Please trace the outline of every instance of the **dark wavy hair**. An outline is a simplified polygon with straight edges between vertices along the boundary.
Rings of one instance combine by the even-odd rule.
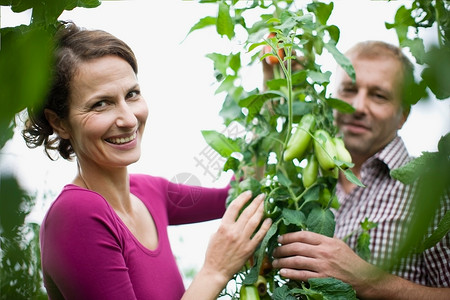
[[[138,71],[137,60],[132,50],[126,43],[107,32],[100,30],[87,30],[79,27],[72,22],[62,22],[55,36],[55,42],[54,57],[52,69],[52,74],[50,87],[44,102],[32,107],[27,107],[28,118],[25,122],[25,126],[22,131],[22,135],[25,140],[26,144],[29,148],[35,148],[43,145],[46,153],[49,158],[55,160],[49,152],[56,151],[65,159],[70,160],[74,155],[74,151],[72,146],[70,140],[62,138],[56,134],[45,116],[44,111],[46,109],[52,110],[62,121],[68,118],[70,105],[69,100],[71,81],[80,64],[87,61],[109,55],[119,56],[129,63],[136,75]]]

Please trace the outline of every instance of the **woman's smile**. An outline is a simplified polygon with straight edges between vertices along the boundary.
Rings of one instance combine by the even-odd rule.
[[[136,130],[132,135],[128,136],[120,137],[113,137],[105,139],[108,143],[110,143],[118,145],[127,144],[135,140],[137,136]]]

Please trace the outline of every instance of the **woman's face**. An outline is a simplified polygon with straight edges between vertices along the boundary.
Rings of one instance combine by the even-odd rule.
[[[70,86],[69,104],[70,103],[67,125],[69,138],[80,163],[84,162],[104,168],[124,167],[137,161],[140,156],[140,145],[148,113],[148,109],[145,101],[141,94],[136,75],[130,65],[122,58],[111,55],[81,63],[78,67]]]

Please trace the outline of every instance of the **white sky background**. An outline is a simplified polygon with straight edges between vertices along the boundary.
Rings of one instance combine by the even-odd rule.
[[[199,179],[202,186],[224,186],[229,178],[229,173],[216,180],[197,164],[195,158],[202,159],[202,151],[207,147],[200,130],[211,129],[220,131],[224,128],[219,114],[224,94],[214,95],[215,90],[212,61],[205,57],[206,53],[216,52],[228,54],[231,49],[241,50],[237,45],[220,38],[213,27],[194,32],[183,41],[191,26],[204,16],[217,14],[216,5],[200,4],[194,1],[170,0],[159,1],[136,0],[132,1],[105,1],[98,8],[90,9],[79,8],[63,14],[59,19],[69,19],[83,27],[105,30],[124,40],[135,52],[139,65],[139,79],[143,95],[147,100],[150,112],[142,148],[142,159],[130,167],[130,172],[143,172],[171,179],[181,173],[190,173]],[[64,161],[50,162],[41,149],[29,150],[17,134],[5,148],[0,157],[1,170],[9,169],[18,174],[25,187],[38,196],[37,212],[33,216],[34,221],[40,222],[48,206],[64,185],[72,180],[76,173],[76,164]],[[397,44],[396,31],[385,29],[384,22],[393,22],[395,12],[399,6],[410,1],[337,0],[329,24],[337,25],[342,32],[338,47],[343,52],[357,41],[371,39],[378,39]],[[414,106],[407,122],[400,132],[411,154],[417,157],[423,151],[436,151],[439,138],[450,130],[450,102],[433,100]],[[202,263],[209,236],[217,229],[218,221],[169,228],[173,250],[178,259],[180,268],[183,272],[190,268],[198,269]],[[7,8],[1,7],[1,27],[15,26],[21,23],[29,24],[30,13],[14,14]],[[246,70],[245,83],[247,91],[261,85],[260,67]],[[324,58],[324,70],[334,70],[334,64],[329,64]],[[298,1],[301,6],[312,1]],[[210,168],[208,172],[217,172]]]

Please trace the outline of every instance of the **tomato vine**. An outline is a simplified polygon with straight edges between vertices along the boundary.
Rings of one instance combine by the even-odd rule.
[[[337,48],[340,33],[338,26],[326,24],[333,9],[333,2],[327,3],[312,1],[299,10],[294,1],[206,1],[202,3],[217,3],[219,8],[217,16],[209,16],[200,20],[191,28],[190,32],[209,26],[216,25],[217,33],[232,40],[237,27],[242,27],[247,33],[246,42],[240,52],[227,55],[214,53],[207,56],[214,60],[214,70],[219,83],[216,93],[225,92],[226,96],[220,113],[226,126],[240,125],[246,133],[241,137],[228,137],[214,131],[203,131],[208,144],[227,159],[223,171],[232,170],[237,180],[232,185],[228,201],[232,201],[240,192],[249,189],[256,194],[262,192],[266,194],[265,213],[275,221],[249,264],[234,276],[235,292],[223,291],[235,299],[240,286],[252,285],[259,278],[262,263],[271,253],[276,245],[276,237],[280,234],[295,230],[309,230],[332,236],[334,231],[334,211],[339,205],[335,194],[336,172],[343,172],[349,180],[356,184],[362,185],[351,171],[351,164],[329,150],[319,154],[325,147],[326,142],[337,138],[338,131],[333,122],[333,109],[351,113],[353,108],[338,99],[331,97],[327,91],[330,78],[330,72],[323,72],[316,59],[325,49],[350,76],[354,78],[354,72],[350,63]],[[448,85],[443,83],[442,78],[448,78],[448,69],[438,65],[437,61],[449,61],[449,2],[444,0],[429,1],[414,0],[409,9],[402,5],[396,13],[394,24],[386,23],[386,28],[396,30],[400,46],[409,48],[418,63],[426,65],[419,82],[410,81],[408,102],[413,105],[426,96],[428,87],[439,99],[449,98]],[[351,287],[333,278],[316,279],[305,282],[284,281],[274,269],[264,275],[267,280],[268,293],[261,297],[265,299],[312,299],[331,296],[354,300],[355,294]],[[277,58],[278,64],[272,60],[273,77],[264,82],[264,88],[247,91],[238,83],[241,67],[241,57],[251,55],[250,65],[268,58]],[[296,130],[301,130],[309,135],[317,146],[308,145],[304,155],[286,160],[282,159]],[[362,223],[358,238],[357,253],[365,259],[369,258],[369,231],[375,224],[367,220]],[[428,52],[419,36],[419,28],[431,26],[436,23],[439,45]],[[328,158],[331,170],[322,168],[313,182],[309,179],[305,183],[307,167],[318,154]],[[314,115],[315,127],[306,130],[298,123],[306,115]],[[259,10],[261,19],[251,24],[245,17],[248,10]],[[441,236],[449,229],[440,227],[436,235]],[[410,27],[415,29],[416,36],[411,38],[408,34]],[[443,190],[449,187],[448,183],[443,183]],[[401,179],[399,172],[393,172]],[[422,222],[419,226],[426,228]]]
[[[227,92],[221,113],[227,126],[240,125],[246,134],[241,137],[229,137],[214,131],[203,131],[205,138],[209,145],[227,159],[223,170],[232,170],[236,179],[232,184],[227,204],[244,190],[252,190],[253,194],[266,193],[265,213],[273,219],[273,223],[250,263],[232,279],[237,287],[235,298],[239,289],[247,290],[246,286],[255,284],[259,277],[262,264],[265,259],[271,259],[279,235],[290,231],[309,230],[333,237],[335,224],[333,209],[337,207],[335,192],[338,171],[344,172],[348,179],[358,185],[362,185],[349,168],[351,161],[344,162],[338,159],[334,139],[338,133],[333,121],[333,109],[352,113],[353,109],[348,103],[331,97],[327,92],[331,72],[323,72],[316,59],[325,48],[353,79],[354,71],[350,61],[336,48],[339,38],[339,30],[336,26],[327,24],[334,3],[311,2],[303,9],[293,9],[291,1],[274,1],[266,6],[257,2],[249,3],[219,1],[219,10],[217,18],[217,32],[229,38],[234,36],[234,25],[240,25],[247,29],[248,39],[244,49],[239,53],[226,56],[215,53],[207,56],[214,60],[215,72],[220,84],[216,92]],[[324,294],[331,293],[346,295],[347,299],[356,298],[352,287],[334,278],[315,279],[307,283],[291,281],[287,282],[280,277],[276,269],[263,275],[267,281],[267,293],[260,297],[272,298],[303,297],[316,293]],[[263,61],[268,56],[275,56],[280,63],[273,65],[273,77],[266,81],[266,90],[255,89],[247,92],[243,87],[235,84],[241,64],[235,61],[248,54],[252,56],[251,62]],[[256,7],[266,9],[272,8],[273,14],[264,14],[250,27],[246,27],[243,12]],[[306,185],[303,180],[308,158],[311,162],[316,156],[321,167],[315,179]],[[190,32],[211,24],[211,17],[206,17],[193,26]],[[224,21],[224,16],[229,16],[229,21]],[[295,149],[302,145],[303,149]]]

